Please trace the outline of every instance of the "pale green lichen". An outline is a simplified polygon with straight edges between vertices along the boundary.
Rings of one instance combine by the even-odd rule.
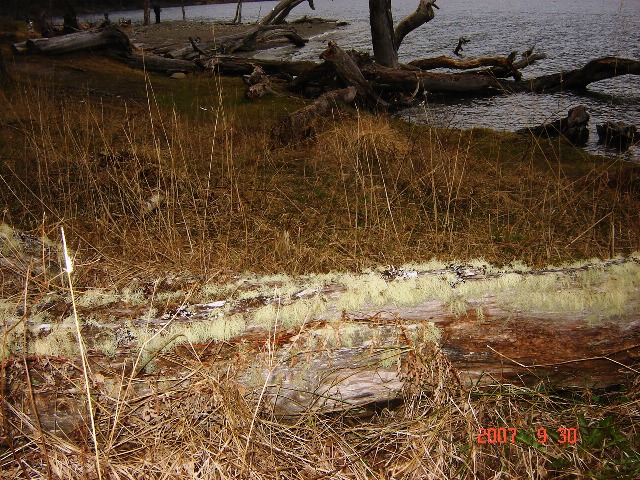
[[[290,328],[306,322],[321,314],[325,309],[325,304],[318,296],[311,299],[298,300],[289,304],[283,305],[277,302],[270,303],[260,308],[253,312],[253,322],[267,329],[271,329],[276,325],[286,328]]]

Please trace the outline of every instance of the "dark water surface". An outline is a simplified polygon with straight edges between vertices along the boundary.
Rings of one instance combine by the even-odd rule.
[[[549,57],[523,71],[525,78],[581,67],[590,59],[612,55],[640,59],[640,0],[439,0],[435,19],[407,36],[400,50],[401,61],[440,55],[451,55],[459,37],[464,36],[470,39],[463,52],[468,57],[506,55],[513,50],[523,51],[534,45]],[[446,101],[429,101],[422,105],[404,112],[403,116],[413,121],[464,128],[483,127],[511,131],[521,127],[536,125],[565,115],[568,109],[578,104],[585,104],[591,116],[591,138],[587,150],[611,154],[597,144],[596,124],[607,120],[622,121],[640,126],[640,76],[624,76],[591,84],[586,92],[577,95],[573,93],[543,94],[519,94],[477,99],[459,99]],[[312,38],[308,45],[300,50],[289,46],[263,52],[259,55],[292,59],[316,59],[328,40],[336,40],[342,47],[368,51],[372,49],[368,17],[368,0],[315,0],[316,10],[312,11],[306,3],[300,5],[291,14],[291,19],[306,15],[350,21],[351,25]],[[214,5],[185,7],[188,20],[216,21],[232,19],[235,13],[235,4]],[[243,4],[243,22],[255,21],[266,14],[277,2],[254,2]],[[418,0],[394,0],[394,17],[397,21],[415,9]],[[163,8],[162,19],[182,19],[181,8]],[[111,18],[143,19],[140,11],[113,13]],[[627,157],[640,160],[640,148],[636,147]]]

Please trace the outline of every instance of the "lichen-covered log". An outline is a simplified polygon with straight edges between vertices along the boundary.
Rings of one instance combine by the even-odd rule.
[[[110,396],[99,401],[128,397],[127,404],[134,406],[136,398],[162,394],[163,385],[186,388],[204,378],[229,378],[245,393],[270,404],[276,414],[295,415],[304,411],[365,411],[372,406],[402,401],[404,388],[429,390],[436,379],[424,374],[446,365],[463,388],[501,383],[535,386],[594,388],[634,381],[640,372],[640,259],[623,259],[547,270],[499,269],[478,262],[468,265],[427,265],[357,274],[334,274],[297,277],[242,277],[228,284],[205,288],[195,297],[187,293],[162,315],[151,316],[153,295],[136,299],[90,291],[78,295],[77,302],[95,385],[109,385]],[[34,391],[43,427],[64,434],[82,425],[83,399],[73,384],[81,379],[73,319],[60,320],[69,310],[68,297],[46,297],[47,312],[61,312],[58,321],[38,315],[27,316],[29,351],[27,361],[35,374],[54,365],[65,374]],[[23,313],[5,315],[5,348],[23,348]],[[5,399],[26,395],[21,375],[15,374],[7,384]],[[7,356],[1,368],[20,370],[25,365],[21,355]],[[38,312],[36,304],[27,311]]]

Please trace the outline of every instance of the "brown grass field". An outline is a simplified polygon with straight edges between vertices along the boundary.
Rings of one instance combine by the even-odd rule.
[[[640,252],[640,165],[586,153],[561,139],[550,140],[478,129],[464,131],[409,124],[388,116],[343,108],[314,124],[312,134],[295,144],[279,145],[272,136],[282,118],[306,103],[282,90],[255,103],[245,99],[243,80],[201,74],[180,80],[134,71],[109,58],[79,54],[54,58],[13,56],[6,42],[0,45],[11,79],[0,85],[0,223],[59,241],[62,226],[76,263],[72,286],[80,291],[91,288],[124,289],[172,278],[185,279],[173,289],[223,282],[238,272],[299,274],[342,271],[431,260],[463,262],[479,258],[500,266],[519,261],[535,267]],[[509,385],[464,391],[456,387],[455,374],[442,359],[427,367],[431,391],[408,388],[402,405],[381,409],[368,418],[308,413],[286,422],[237,387],[232,374],[207,375],[195,364],[191,371],[200,379],[186,388],[179,384],[147,398],[113,398],[104,383],[92,378],[94,424],[69,436],[55,436],[38,426],[26,395],[23,405],[12,400],[16,385],[31,393],[51,381],[83,392],[88,376],[65,359],[14,355],[2,360],[0,462],[1,478],[226,479],[390,479],[555,478],[632,479],[640,477],[640,381],[608,391],[553,391]],[[26,320],[30,306],[51,290],[69,292],[62,274],[11,271],[2,263],[1,312],[16,311]],[[519,428],[513,443],[479,445],[478,426]],[[580,439],[574,444],[558,443],[559,427],[576,428]],[[535,440],[542,426],[554,436],[545,446]],[[27,363],[34,369],[29,378],[24,375]],[[9,325],[3,318],[4,339]]]

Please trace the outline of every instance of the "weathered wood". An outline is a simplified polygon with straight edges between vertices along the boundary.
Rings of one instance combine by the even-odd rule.
[[[315,8],[313,0],[281,0],[278,4],[277,3],[268,14],[260,20],[260,24],[265,25],[275,25],[283,23],[291,11],[297,6],[305,2],[308,2],[311,9],[315,11]]]
[[[180,379],[188,386],[193,369],[229,375],[230,366],[243,388],[270,401],[278,414],[293,415],[306,410],[333,411],[363,408],[371,403],[401,401],[404,387],[416,381],[412,365],[416,359],[428,367],[431,363],[446,362],[454,369],[463,388],[504,383],[531,386],[598,388],[634,381],[640,372],[640,260],[632,258],[561,268],[533,271],[498,271],[490,267],[455,265],[425,271],[391,270],[368,274],[269,280],[257,276],[243,278],[230,287],[227,299],[211,298],[200,304],[184,305],[164,317],[148,318],[149,306],[117,310],[113,305],[102,312],[105,320],[91,326],[91,334],[84,333],[94,373],[106,377],[122,375],[136,376],[133,393],[140,395],[169,378]],[[66,414],[70,425],[77,421],[78,407],[67,397],[44,405],[43,417],[58,421]],[[165,346],[198,325],[198,331],[219,331],[220,337],[171,350]],[[136,346],[135,326],[162,333],[155,345]],[[118,347],[111,358],[98,349],[106,333],[115,331]],[[63,326],[39,326],[27,317],[26,326],[43,336]],[[86,306],[79,315],[96,318],[99,308]],[[241,326],[224,334],[226,319]],[[156,374],[148,375],[141,370],[154,361]],[[287,291],[283,296],[261,293]],[[55,310],[66,312],[69,306],[62,305]]]
[[[103,49],[107,48],[125,52],[131,51],[131,45],[127,36],[120,30],[114,27],[110,27],[97,30],[82,31],[61,36],[55,37],[27,40],[24,44],[14,44],[13,48],[15,52],[24,52],[25,50],[30,53],[38,53],[55,55],[69,53],[77,51]]]
[[[202,68],[215,71],[227,75],[247,75],[251,73],[256,66],[260,66],[268,75],[282,74],[282,73],[293,76],[303,75],[318,64],[310,61],[287,61],[267,59],[248,58],[229,55],[219,55],[214,57],[202,60],[197,62]]]
[[[388,107],[388,103],[383,100],[375,93],[370,84],[364,77],[358,66],[352,58],[334,42],[330,41],[327,48],[321,53],[320,57],[332,65],[340,79],[344,82],[346,86],[353,86],[357,89],[358,95],[362,102],[373,108],[380,107],[384,108]]]
[[[255,66],[253,72],[245,78],[245,80],[249,86],[245,92],[245,97],[253,101],[257,100],[268,93],[274,93],[270,85],[270,81],[263,69],[259,66]]]
[[[627,74],[640,75],[640,60],[620,58],[621,57],[603,57],[589,62],[582,68],[572,70],[538,77],[528,82],[527,90],[539,93],[559,91],[580,90],[585,88],[591,83]]]
[[[211,57],[220,54],[229,55],[238,52],[255,50],[261,44],[284,38],[298,47],[304,46],[308,41],[301,37],[293,27],[265,25],[257,25],[247,30],[248,31],[222,36],[211,41],[198,44],[197,48],[193,43],[188,46],[172,49],[167,52],[165,47],[158,49],[158,53],[162,53],[172,58],[178,58],[192,60],[202,56],[207,57]]]
[[[185,72],[194,72],[202,70],[200,66],[194,62],[184,60],[167,58],[154,55],[125,54],[121,55],[115,55],[114,58],[125,63],[131,67],[137,69],[152,72],[168,73]]]
[[[517,130],[518,133],[530,133],[534,135],[550,138],[562,135],[572,143],[579,146],[585,145],[589,137],[588,123],[589,119],[589,115],[583,105],[579,105],[570,109],[567,116],[549,123]]]
[[[394,69],[381,66],[373,63],[361,66],[361,70],[365,78],[371,82],[376,89],[392,91],[414,91],[417,82],[423,91],[429,92],[476,95],[481,94],[504,94],[516,92],[530,92],[541,93],[561,90],[566,91],[583,89],[592,82],[627,74],[640,75],[640,61],[636,60],[613,57],[606,57],[590,61],[582,68],[551,75],[546,75],[529,80],[517,82],[499,79],[486,74],[460,73],[417,72],[410,70]]]
[[[430,70],[440,68],[444,68],[465,70],[491,66],[492,67],[501,67],[509,71],[511,75],[517,80],[521,79],[522,75],[514,65],[513,61],[514,55],[512,54],[508,57],[482,57],[470,59],[456,59],[444,56],[430,58],[411,61],[408,65],[419,68],[422,70]]]
[[[334,108],[340,103],[350,104],[355,100],[357,92],[355,87],[351,86],[346,88],[328,92],[318,98],[311,104],[286,116],[282,121],[276,131],[276,138],[280,143],[285,144],[298,139],[310,137],[311,133],[311,129],[310,125],[315,118],[327,115]]]

